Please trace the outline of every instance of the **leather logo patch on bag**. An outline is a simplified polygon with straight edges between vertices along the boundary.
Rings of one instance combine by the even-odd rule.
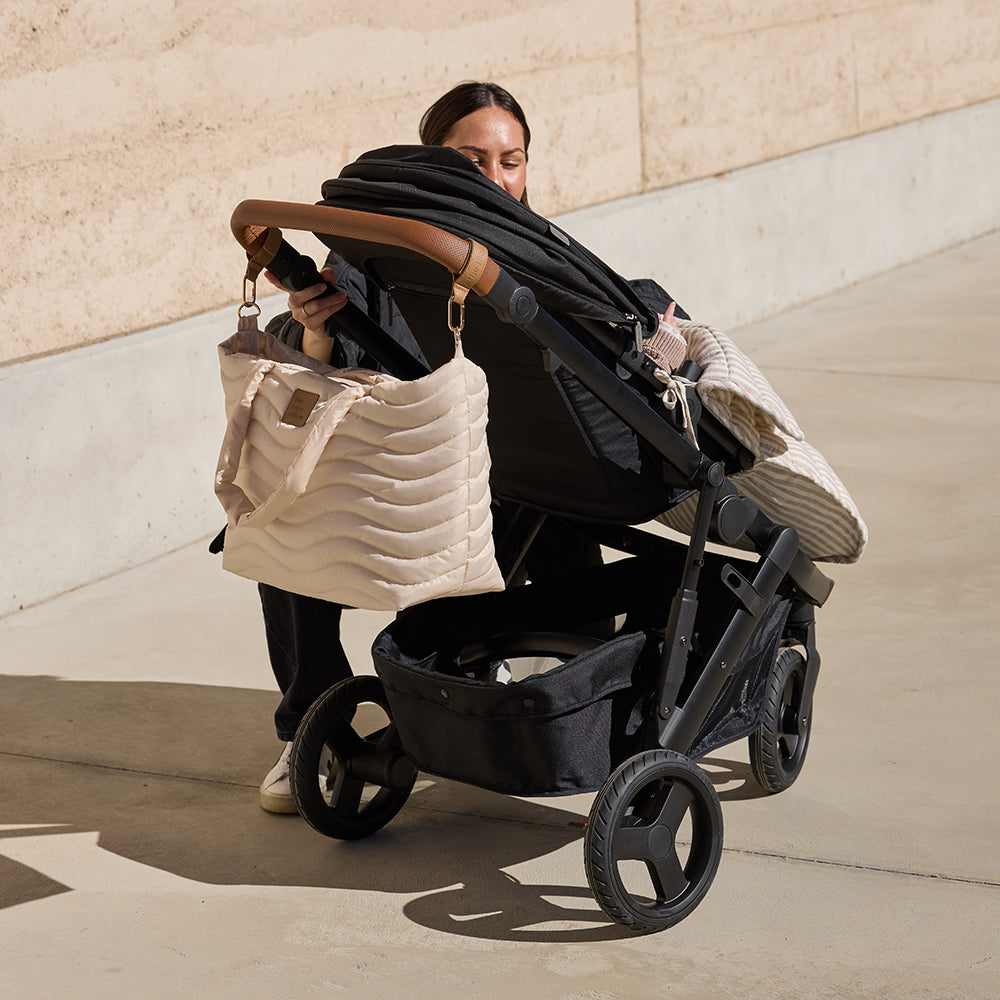
[[[319,394],[307,391],[300,388],[294,391],[288,404],[281,418],[282,422],[298,427],[304,427],[312,411],[319,399]]]

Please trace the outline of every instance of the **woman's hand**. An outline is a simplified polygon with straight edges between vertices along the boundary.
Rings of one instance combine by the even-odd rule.
[[[318,284],[289,294],[288,305],[293,318],[304,327],[302,350],[306,355],[320,361],[330,363],[333,341],[326,333],[326,324],[330,317],[343,308],[347,301],[346,293],[340,291],[327,295],[325,285]],[[270,283],[284,291],[284,287],[276,276],[265,270],[264,275]],[[325,267],[320,273],[326,282],[334,284],[334,271]]]
[[[678,333],[680,332],[677,326],[674,318],[676,303],[672,301],[669,305],[666,311],[660,318],[660,323],[666,325],[673,331]]]
[[[675,318],[675,305],[672,301],[665,312],[659,318],[659,323],[656,333],[644,341],[644,348],[646,355],[666,372],[675,372],[683,363],[687,354],[687,342],[677,326]]]

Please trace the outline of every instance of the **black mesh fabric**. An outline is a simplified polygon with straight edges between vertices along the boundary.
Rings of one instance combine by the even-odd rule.
[[[776,596],[770,603],[757,627],[744,648],[733,670],[732,676],[707,715],[689,751],[691,759],[699,759],[719,748],[748,736],[760,726],[763,710],[763,695],[769,674],[775,662],[791,604],[790,600]]]

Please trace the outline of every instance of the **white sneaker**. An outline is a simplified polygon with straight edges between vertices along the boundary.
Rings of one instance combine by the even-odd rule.
[[[262,808],[272,813],[291,814],[297,813],[290,786],[290,757],[293,743],[288,742],[277,761],[265,777],[259,789],[259,801]]]

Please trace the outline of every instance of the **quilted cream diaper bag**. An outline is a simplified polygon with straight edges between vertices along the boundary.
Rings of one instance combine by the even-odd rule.
[[[436,597],[503,589],[503,582],[494,555],[489,485],[490,464],[486,441],[487,385],[483,371],[464,357],[458,340],[454,359],[426,376],[410,382],[362,369],[336,369],[316,362],[241,320],[241,330],[218,347],[228,422],[215,479],[215,492],[228,516],[222,564],[230,572],[290,591],[358,608],[395,611]]]

